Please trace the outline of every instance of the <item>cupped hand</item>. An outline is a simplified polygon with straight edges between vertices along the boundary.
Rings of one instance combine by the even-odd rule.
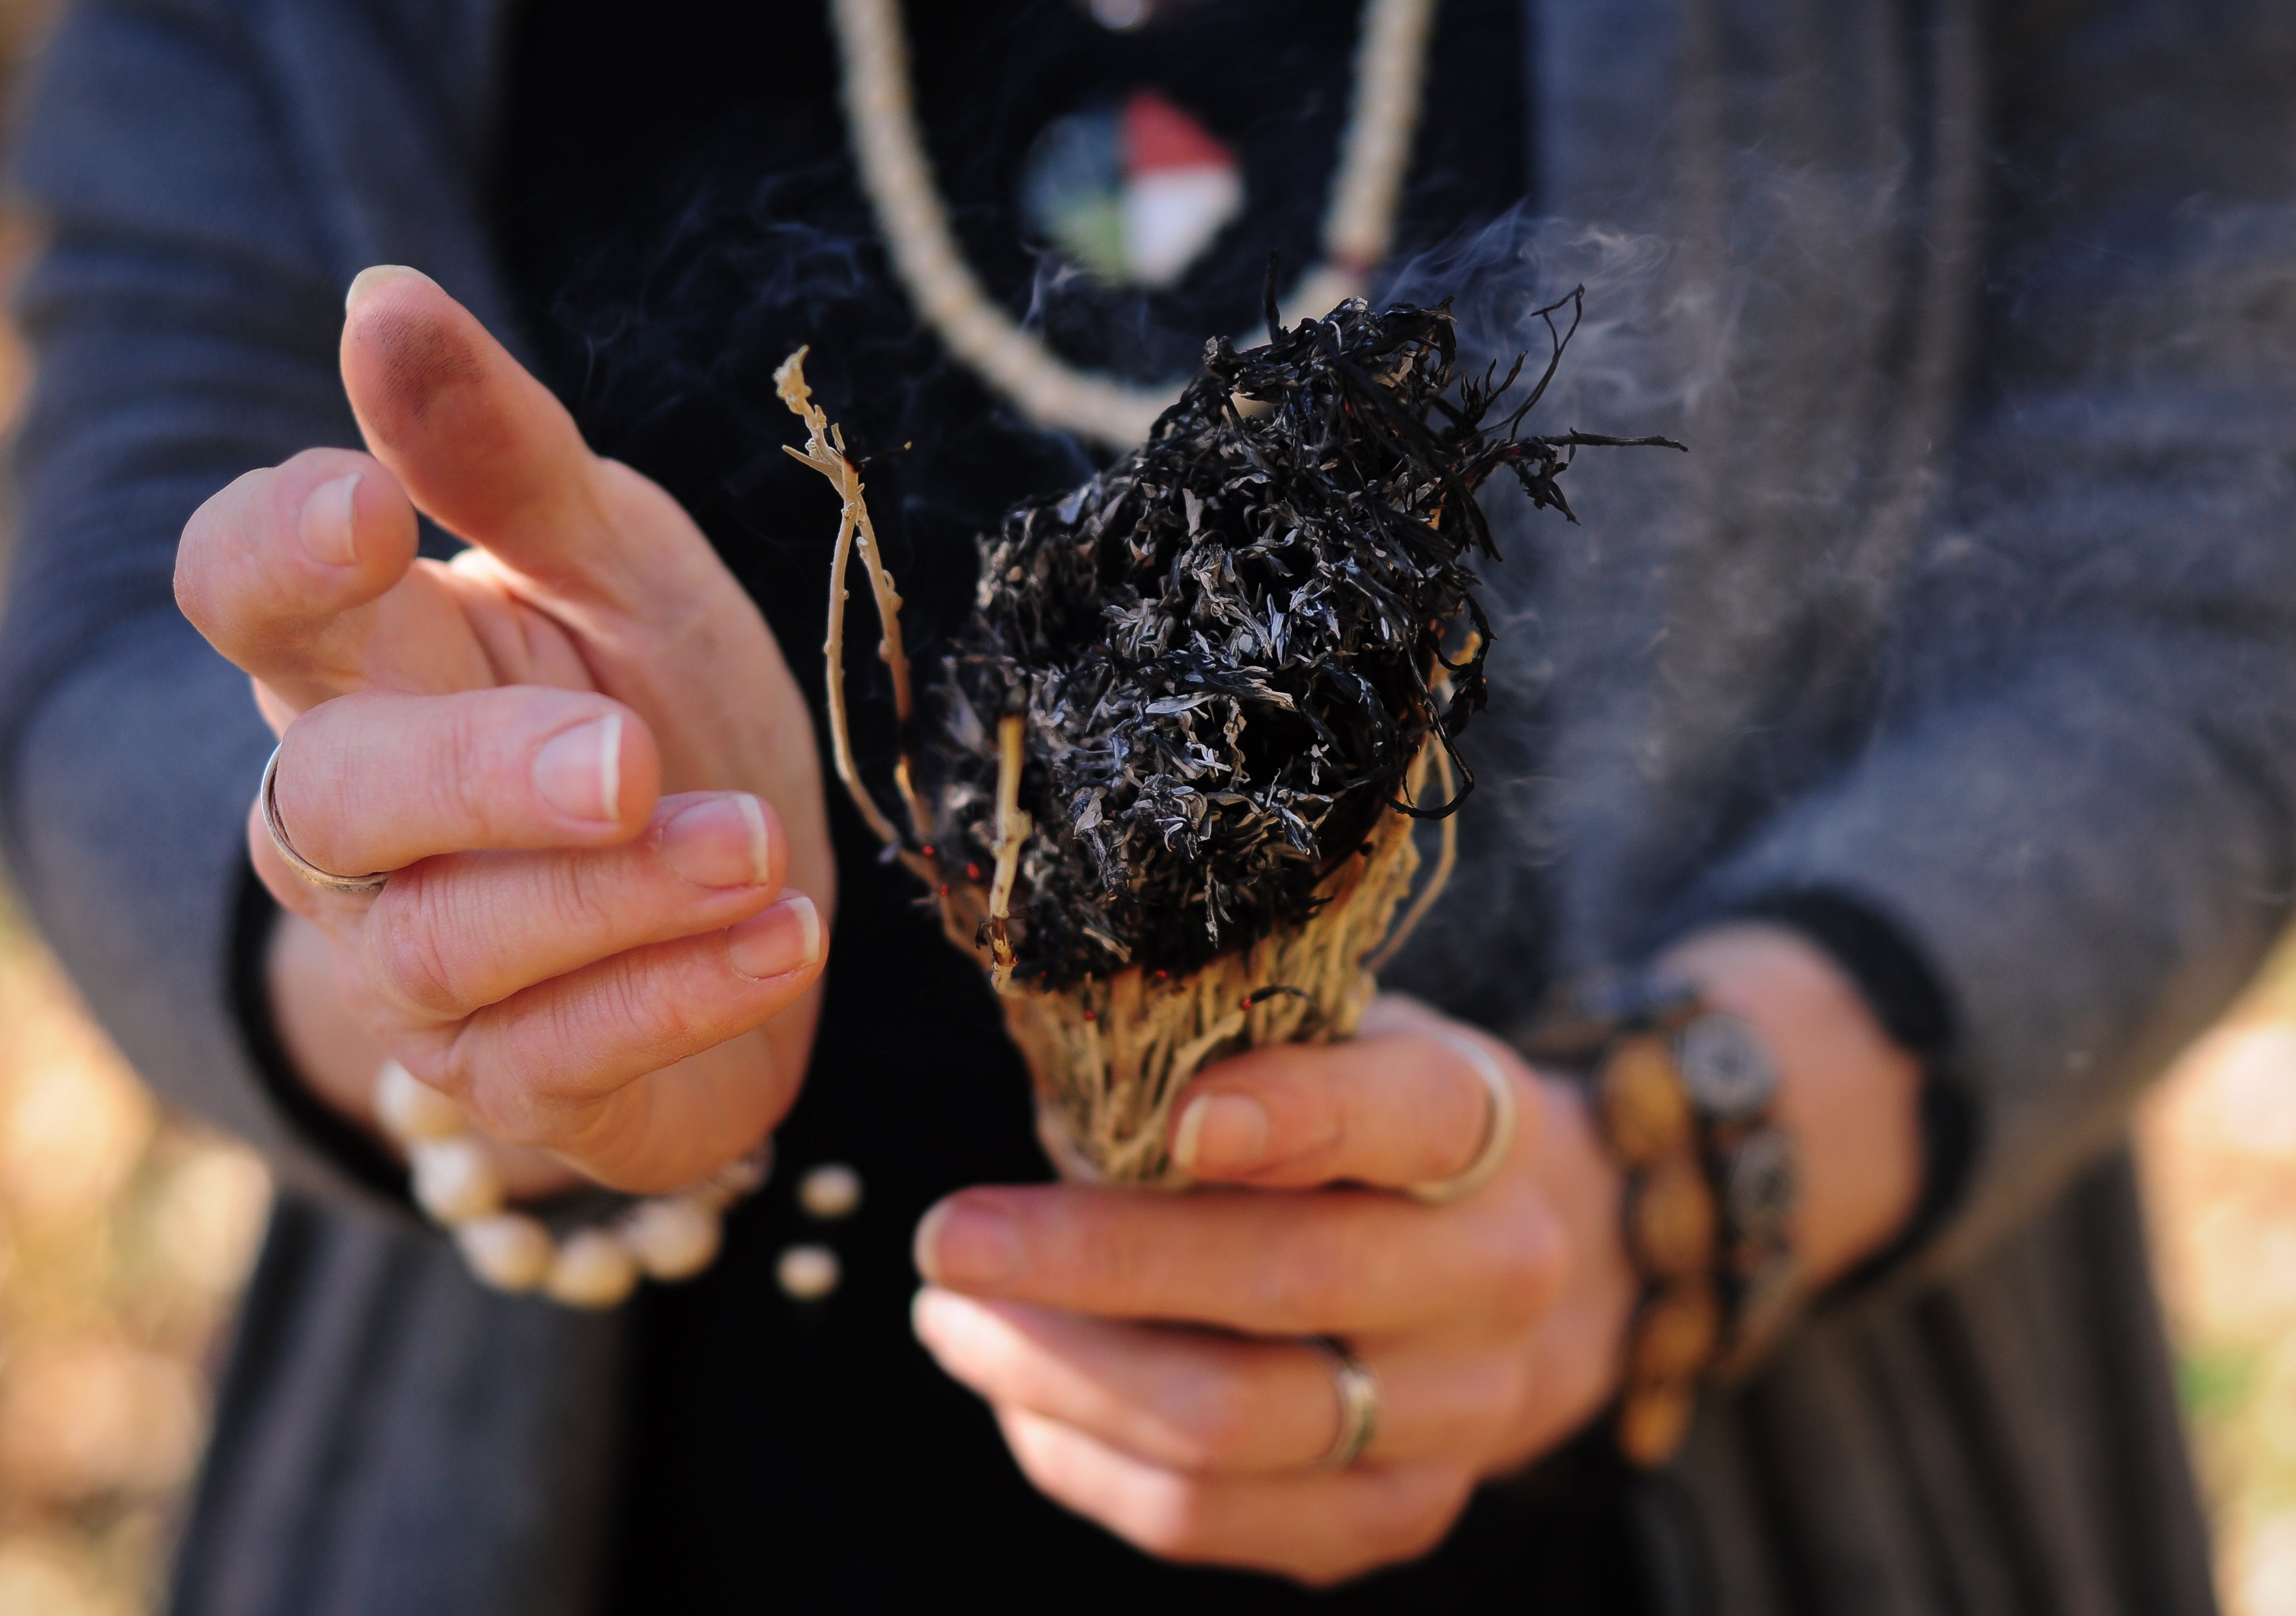
[[[1065,1185],[964,1190],[936,1207],[918,1230],[917,1333],[947,1370],[992,1403],[1015,1458],[1040,1490],[1148,1551],[1175,1560],[1259,1569],[1322,1585],[1426,1552],[1446,1534],[1480,1480],[1517,1468],[1580,1426],[1613,1395],[1636,1286],[1619,1230],[1620,1184],[1574,1089],[1534,1073],[1501,1045],[1410,1001],[1381,999],[1356,1042],[1252,1051],[1206,1072],[1176,1107],[1175,1153],[1205,1189],[1182,1194]],[[1515,1086],[1521,1121],[1497,1176],[1450,1204],[1426,1205],[1393,1191],[1454,1176],[1474,1161],[1491,1116],[1488,1089],[1458,1039],[1479,1043]],[[1350,1468],[1324,1468],[1342,1418],[1331,1356],[1312,1341],[1341,1338],[1379,1377],[1383,1408],[1371,1445]]]
[[[306,859],[339,874],[393,873],[378,896],[338,896],[299,880],[250,813],[250,853],[267,888],[332,959],[332,997],[308,970],[274,970],[289,1043],[325,1068],[335,1047],[363,1085],[382,1050],[460,1101],[490,1137],[542,1149],[596,1180],[629,1190],[659,1190],[694,1180],[751,1146],[792,1102],[809,1047],[834,884],[814,734],[803,700],[761,616],[676,500],[630,469],[590,453],[567,411],[438,286],[414,271],[371,269],[351,289],[340,353],[345,384],[371,453],[318,449],[239,479],[193,517],[178,551],[176,596],[194,625],[254,679],[258,705],[283,739],[276,792],[283,826]],[[415,557],[418,510],[472,546],[447,565]],[[314,1070],[314,1085],[356,1113],[361,1096]]]

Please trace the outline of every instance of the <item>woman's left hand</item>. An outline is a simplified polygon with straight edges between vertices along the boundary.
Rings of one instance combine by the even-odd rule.
[[[1425,1553],[1447,1533],[1480,1480],[1517,1469],[1586,1423],[1614,1393],[1636,1285],[1620,1240],[1619,1180],[1576,1090],[1531,1070],[1500,1043],[1406,999],[1381,999],[1353,1043],[1255,1050],[1206,1072],[1176,1107],[1175,1154],[1198,1182],[1233,1187],[1179,1194],[1065,1185],[967,1189],[938,1206],[918,1230],[917,1333],[946,1369],[992,1403],[1017,1461],[1043,1492],[1151,1553],[1178,1561],[1252,1568],[1323,1585]],[[1430,1206],[1393,1191],[1457,1174],[1475,1159],[1491,1116],[1488,1088],[1457,1038],[1480,1044],[1513,1082],[1521,1112],[1513,1146],[1496,1177],[1455,1202]],[[1343,1419],[1332,1357],[1311,1338],[1338,1337],[1376,1374],[1383,1395],[1376,1434],[1354,1466],[1324,1467]]]

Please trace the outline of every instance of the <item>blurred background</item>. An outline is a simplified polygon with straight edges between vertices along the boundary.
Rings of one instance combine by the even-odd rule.
[[[184,1119],[165,1115],[94,1028],[0,883],[0,1616],[132,1616],[159,1608],[172,1531],[205,1435],[209,1389],[225,1347],[234,1305],[258,1246],[271,1193],[264,1166],[252,1153]],[[0,0],[0,115],[13,119],[22,72],[59,8],[55,0]],[[28,375],[13,329],[0,320],[0,440],[11,436]],[[12,287],[35,237],[26,220],[0,209],[0,283]],[[9,506],[0,491],[0,588],[4,588]]]
[[[0,888],[0,1616],[130,1616],[157,1608],[170,1538],[204,1437],[209,1387],[225,1347],[234,1302],[258,1247],[271,1191],[260,1161],[229,1140],[160,1110],[111,1050]],[[2139,1133],[2155,1251],[2179,1362],[2179,1382],[2216,1525],[2220,1588],[2233,1616],[2296,1616],[2296,948],[2284,948],[2241,1006],[2192,1051],[2146,1105]],[[56,0],[0,0],[0,67],[6,70],[4,113],[56,9]],[[12,431],[27,366],[12,332],[0,324],[0,439]],[[27,221],[0,211],[0,278],[11,284],[35,237]],[[6,510],[0,497],[0,587],[4,587]]]

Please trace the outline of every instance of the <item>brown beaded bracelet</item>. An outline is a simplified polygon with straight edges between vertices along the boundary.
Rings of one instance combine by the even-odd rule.
[[[1752,1028],[1739,1016],[1710,1007],[1687,985],[1641,975],[1581,986],[1569,1009],[1516,1041],[1529,1059],[1582,1072],[1605,1139],[1627,1177],[1622,1214],[1626,1245],[1641,1281],[1614,1424],[1620,1451],[1634,1465],[1653,1468],[1669,1460],[1687,1436],[1702,1386],[1738,1375],[1772,1344],[1797,1310],[1805,1287],[1788,1235],[1798,1187],[1792,1139],[1769,1120],[1778,1085],[1775,1068]]]

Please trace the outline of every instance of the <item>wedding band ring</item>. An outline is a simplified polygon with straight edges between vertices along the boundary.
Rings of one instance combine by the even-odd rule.
[[[263,824],[277,852],[300,879],[314,888],[344,896],[365,896],[380,891],[389,881],[389,872],[353,877],[337,874],[313,865],[294,848],[282,823],[276,801],[276,775],[282,747],[275,747],[264,769],[258,796]]]
[[[1468,1059],[1482,1080],[1490,1103],[1480,1147],[1468,1167],[1451,1177],[1406,1186],[1406,1193],[1423,1202],[1439,1205],[1464,1197],[1481,1186],[1497,1173],[1511,1151],[1517,1128],[1519,1103],[1515,1085],[1486,1047],[1475,1040],[1450,1031],[1438,1031],[1435,1035],[1451,1045]]]
[[[1382,1391],[1377,1374],[1341,1341],[1334,1337],[1320,1337],[1309,1342],[1328,1359],[1339,1402],[1340,1423],[1332,1446],[1318,1462],[1319,1468],[1345,1469],[1356,1464],[1375,1436],[1382,1408]]]

